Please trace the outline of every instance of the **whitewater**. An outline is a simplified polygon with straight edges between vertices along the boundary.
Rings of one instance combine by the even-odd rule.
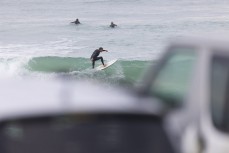
[[[229,28],[229,8],[228,1],[200,0],[189,1],[187,0],[177,0],[175,1],[163,0],[62,0],[4,0],[0,0],[0,78],[29,78],[52,79],[61,76],[70,76],[75,79],[87,78],[92,79],[104,80],[109,83],[132,83],[138,79],[149,64],[156,60],[167,44],[167,41],[174,36],[183,35],[192,33],[211,32],[217,31],[227,32]],[[91,63],[89,59],[93,51],[101,46],[110,52],[101,54],[106,61],[118,58],[118,62],[113,66],[105,71],[97,72],[91,69]],[[71,24],[78,17],[82,25],[77,25]],[[112,21],[119,26],[115,28],[109,28],[109,25]],[[100,64],[99,60],[96,64]]]

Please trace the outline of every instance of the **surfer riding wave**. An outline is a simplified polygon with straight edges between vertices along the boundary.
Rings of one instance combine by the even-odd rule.
[[[102,56],[99,56],[100,53],[106,51],[104,52],[108,52],[109,51],[105,50],[101,47],[100,48],[95,50],[92,54],[90,60],[91,58],[92,63],[92,67],[94,70],[95,62],[95,61],[100,60],[101,60],[101,61],[103,65],[104,66],[105,66],[104,61]]]

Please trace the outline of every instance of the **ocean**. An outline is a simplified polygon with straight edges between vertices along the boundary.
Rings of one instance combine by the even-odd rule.
[[[173,1],[167,0],[0,0],[0,78],[18,78],[22,79],[26,78],[55,79],[61,76],[67,76],[77,80],[80,79],[92,79],[104,81],[111,84],[131,84],[135,83],[150,64],[155,61],[166,46],[169,39],[175,36],[190,34],[195,33],[200,34],[203,32],[227,32],[229,28],[229,1],[203,0],[177,0]],[[101,53],[106,62],[113,59],[118,59],[118,62],[109,68],[103,71],[96,71],[91,69],[91,62],[89,59],[93,51],[101,46],[109,51]],[[82,24],[79,25],[71,24],[77,17]],[[112,21],[119,26],[115,28],[110,28],[109,26]],[[96,65],[102,63],[97,60]]]

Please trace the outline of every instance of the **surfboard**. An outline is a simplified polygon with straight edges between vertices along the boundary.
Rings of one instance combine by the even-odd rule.
[[[106,63],[105,62],[105,66],[101,65],[95,68],[97,70],[103,70],[114,64],[117,60],[118,59],[115,59],[110,61]]]

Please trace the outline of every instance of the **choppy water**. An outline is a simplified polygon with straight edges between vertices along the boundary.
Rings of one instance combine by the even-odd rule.
[[[1,77],[30,77],[51,78],[60,74],[68,74],[77,78],[84,77],[99,79],[107,78],[108,83],[113,80],[132,82],[137,79],[144,68],[150,61],[155,59],[161,51],[170,37],[185,34],[207,32],[227,32],[229,28],[229,1],[201,0],[195,1],[181,0],[172,1],[166,0],[42,0],[0,0],[0,67]],[[119,59],[119,62],[114,65],[111,69],[98,73],[90,69],[92,65],[88,59],[93,51],[101,46],[110,51],[101,54],[106,60]],[[82,24],[78,26],[71,24],[77,17]],[[119,26],[114,29],[107,27],[112,21]]]

